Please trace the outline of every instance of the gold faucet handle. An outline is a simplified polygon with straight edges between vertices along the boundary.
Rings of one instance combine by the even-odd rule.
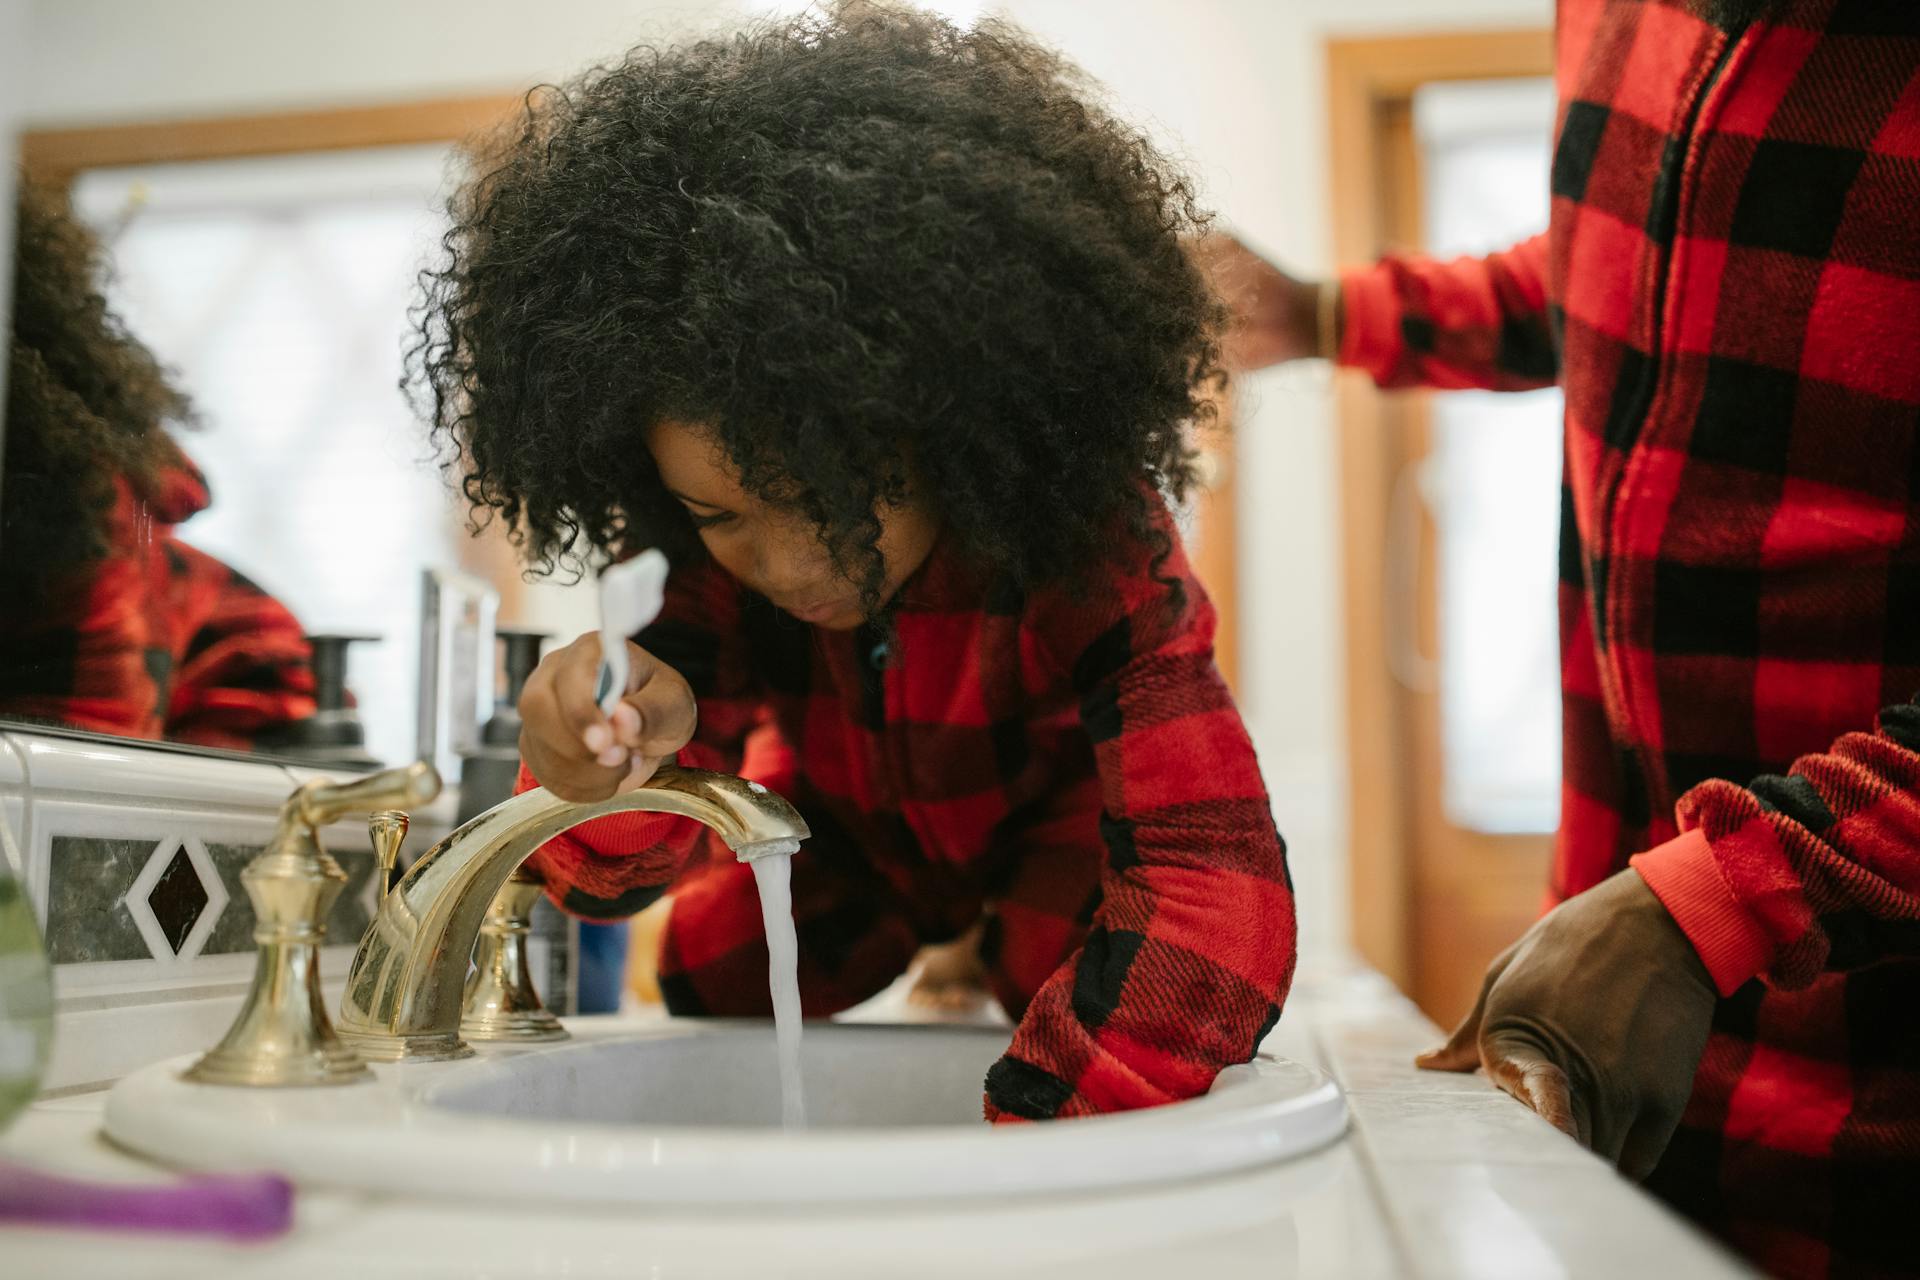
[[[383,810],[370,821],[382,893],[410,822],[398,807],[429,802],[440,792],[441,780],[431,764],[419,762],[342,784],[310,782],[299,787],[282,806],[275,838],[241,873],[241,882],[254,906],[257,959],[253,985],[240,1014],[220,1044],[187,1072],[186,1079],[218,1084],[275,1085],[327,1084],[367,1077],[365,1062],[337,1036],[323,1006],[318,964],[330,909],[347,882],[346,874],[321,846],[317,830],[352,812]]]
[[[312,828],[323,827],[348,814],[403,809],[430,802],[441,790],[441,779],[432,765],[425,761],[417,761],[405,767],[387,770],[345,784],[325,783],[311,784],[300,792],[300,818]]]
[[[385,896],[391,884],[393,870],[410,824],[409,814],[397,808],[372,813],[368,820],[369,835],[372,843],[376,867],[375,876],[376,901]]]

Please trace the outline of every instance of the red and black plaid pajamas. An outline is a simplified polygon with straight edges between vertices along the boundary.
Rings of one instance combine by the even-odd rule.
[[[1565,780],[1552,892],[1572,896],[1632,862],[1695,943],[1723,995],[1683,1125],[1650,1185],[1770,1269],[1789,1275],[1910,1274],[1920,1262],[1920,785],[1920,595],[1920,6],[1876,0],[1787,0],[1744,31],[1711,27],[1680,0],[1562,0],[1558,31],[1559,120],[1549,233],[1506,253],[1448,264],[1398,258],[1344,277],[1344,359],[1389,386],[1565,387],[1566,451],[1561,571]]]
[[[244,750],[316,711],[309,647],[299,622],[279,601],[215,558],[179,541],[171,529],[208,504],[204,480],[186,461],[163,475],[151,502],[141,503],[123,481],[112,517],[109,555],[51,589],[39,607],[0,619],[0,714],[123,736]]]
[[[891,632],[815,630],[784,615],[710,565],[674,570],[664,615],[637,640],[688,677],[699,701],[699,730],[682,763],[743,773],[792,799],[814,831],[792,868],[802,1004],[809,1017],[834,1013],[880,991],[905,969],[920,944],[950,940],[988,912],[983,949],[995,993],[1019,1023],[1011,1048],[985,1082],[990,1118],[1031,1119],[1136,1108],[1202,1094],[1222,1067],[1247,1060],[1277,1019],[1295,964],[1294,906],[1284,856],[1248,736],[1212,660],[1215,613],[1177,548],[1156,573],[1144,545],[1075,593],[1053,589],[1022,598],[982,581],[943,542],[897,598]],[[672,886],[675,902],[662,940],[661,991],[674,1013],[768,1015],[767,956],[753,876],[699,826],[656,815],[622,815],[583,825],[544,846],[534,861],[556,903],[588,918],[629,915]]]

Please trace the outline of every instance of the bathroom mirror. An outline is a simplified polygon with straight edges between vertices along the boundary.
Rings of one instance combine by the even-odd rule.
[[[71,418],[42,397],[12,396],[12,430],[47,441],[14,440],[0,505],[0,703],[0,719],[360,767],[442,753],[474,727],[447,720],[448,706],[473,706],[474,666],[492,672],[492,620],[572,634],[592,627],[591,600],[559,583],[527,584],[498,530],[475,538],[400,385],[414,277],[438,246],[444,195],[463,170],[458,140],[507,115],[518,101],[510,95],[373,109],[27,132],[21,151],[34,192],[21,205],[26,222],[55,220],[50,239],[23,231],[18,248],[56,276],[76,264],[44,258],[78,252],[56,222],[66,217],[96,240],[108,318],[42,325],[26,308],[58,306],[62,295],[19,299],[22,341],[66,345],[42,360],[52,370],[102,361],[124,373],[128,341],[151,353],[181,405],[161,397],[164,436],[176,452],[137,495],[122,475],[110,490],[80,460],[101,461],[101,449],[67,447]],[[115,497],[105,521],[106,554],[81,573],[14,573],[79,504],[74,489]],[[440,653],[430,585],[454,577],[493,589],[481,653]],[[438,672],[461,688],[422,688]],[[490,705],[491,681],[481,678],[480,715]]]

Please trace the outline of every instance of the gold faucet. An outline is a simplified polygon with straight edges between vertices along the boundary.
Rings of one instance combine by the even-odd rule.
[[[241,1011],[221,1042],[184,1073],[185,1080],[208,1084],[274,1086],[348,1083],[369,1077],[365,1062],[336,1036],[321,998],[317,959],[330,909],[347,882],[346,874],[320,844],[317,831],[347,814],[429,802],[438,794],[442,782],[430,764],[419,762],[343,784],[315,781],[297,788],[282,806],[274,838],[241,872],[241,880],[255,908],[257,957],[254,981]]]
[[[514,871],[544,842],[582,822],[620,812],[649,811],[681,815],[708,825],[739,857],[751,858],[756,847],[806,839],[811,833],[789,802],[759,784],[735,776],[667,766],[641,787],[595,803],[574,804],[540,788],[515,796],[463,825],[422,855],[382,902],[352,961],[339,1019],[340,1034],[364,1057],[374,1061],[428,1061],[464,1057],[474,1052],[459,1035],[470,957],[490,907]]]

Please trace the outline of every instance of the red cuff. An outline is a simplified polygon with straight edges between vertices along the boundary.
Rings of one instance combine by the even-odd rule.
[[[1377,381],[1387,378],[1403,357],[1400,310],[1392,282],[1385,270],[1377,266],[1347,271],[1339,276],[1342,328],[1336,364],[1363,370]]]
[[[1735,896],[1720,873],[1705,834],[1695,829],[1629,860],[1693,944],[1723,998],[1765,969],[1774,954],[1774,945],[1754,917]]]
[[[589,820],[568,829],[547,843],[554,846],[567,841],[601,858],[621,858],[658,844],[679,820],[672,814],[647,811],[629,811]],[[516,778],[514,794],[519,795],[542,785],[522,761]],[[682,751],[682,764],[687,753]]]

